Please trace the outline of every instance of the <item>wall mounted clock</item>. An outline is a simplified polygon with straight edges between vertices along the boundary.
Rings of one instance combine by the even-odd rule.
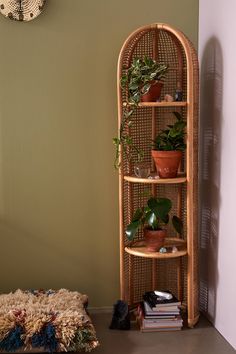
[[[0,0],[0,11],[4,16],[9,18],[10,19],[20,21],[28,21],[32,20],[38,16],[41,13],[46,1],[47,0]]]

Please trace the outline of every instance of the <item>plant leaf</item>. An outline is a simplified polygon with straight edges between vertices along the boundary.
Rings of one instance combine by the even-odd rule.
[[[183,224],[180,218],[174,215],[172,218],[172,223],[174,227],[177,232],[177,233],[181,234],[183,229]]]
[[[157,199],[155,197],[151,197],[147,202],[147,204],[150,209],[150,210],[154,210],[157,206]]]
[[[167,198],[157,198],[157,204],[154,208],[154,210],[153,210],[157,217],[158,217],[164,222],[166,222],[167,218],[167,216],[170,210],[171,210],[172,204],[171,200]]]
[[[151,85],[152,84],[148,83],[146,84],[142,87],[141,92],[143,95],[147,93],[149,90],[151,86]]]
[[[177,119],[178,121],[182,120],[182,115],[178,112],[174,111],[173,113]]]
[[[132,241],[134,238],[137,231],[141,224],[141,221],[140,220],[136,220],[138,221],[131,222],[127,227],[125,232],[127,237],[129,241]]]
[[[156,230],[158,227],[158,221],[156,216],[154,212],[150,211],[146,214],[145,220],[150,227],[154,230]]]
[[[162,221],[166,224],[168,224],[169,220],[169,214],[167,214]]]
[[[132,222],[136,221],[141,220],[141,219],[143,216],[143,209],[139,208],[135,211],[133,218],[132,217]]]
[[[117,146],[120,144],[120,139],[115,137],[116,138],[111,139],[113,140],[113,144]]]
[[[128,118],[133,114],[134,110],[130,109],[132,110],[128,110],[130,111],[124,113],[124,117],[127,119]]]

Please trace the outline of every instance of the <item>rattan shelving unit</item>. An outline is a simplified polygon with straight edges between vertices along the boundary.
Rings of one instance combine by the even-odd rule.
[[[198,62],[196,53],[192,44],[183,33],[165,24],[157,23],[140,28],[131,34],[125,42],[121,50],[118,63],[118,102],[119,128],[122,119],[124,110],[129,109],[127,105],[127,92],[122,91],[119,84],[122,73],[129,68],[134,57],[143,57],[147,55],[167,64],[169,69],[162,92],[161,102],[149,103],[140,103],[132,117],[133,124],[129,129],[134,143],[144,151],[144,160],[150,163],[154,167],[151,156],[151,141],[159,130],[174,121],[173,111],[179,111],[187,122],[187,147],[178,177],[173,179],[139,179],[133,175],[133,161],[127,160],[121,146],[119,186],[120,220],[120,275],[121,297],[131,305],[140,301],[144,292],[153,289],[168,289],[178,296],[186,307],[189,327],[193,327],[199,318],[198,298],[198,160]],[[133,244],[129,244],[125,235],[125,228],[130,222],[135,209],[146,202],[146,190],[157,196],[170,198],[173,204],[172,212],[182,218],[184,225],[184,231],[181,239],[173,233],[173,229],[168,226],[167,246],[176,244],[179,252],[166,254],[147,252],[144,244],[142,231],[140,231]],[[163,102],[165,94],[174,94],[178,84],[182,87],[183,95],[183,102]]]

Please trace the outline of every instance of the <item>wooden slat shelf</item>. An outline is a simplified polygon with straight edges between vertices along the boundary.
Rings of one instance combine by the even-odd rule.
[[[129,247],[125,247],[125,251],[130,254],[136,256],[145,258],[160,259],[167,259],[181,257],[186,255],[187,253],[187,245],[186,241],[178,238],[166,238],[164,247],[167,247],[165,248],[176,246],[178,249],[178,251],[173,253],[170,251],[166,253],[154,252],[152,252],[148,251],[145,245],[145,241],[137,241],[133,246]]]
[[[175,178],[166,178],[168,179],[162,178],[140,178],[133,175],[129,176],[124,176],[124,180],[128,181],[129,182],[135,183],[154,184],[177,184],[184,183],[187,181],[187,177],[182,175],[179,176]]]
[[[140,107],[182,107],[187,106],[187,102],[186,101],[176,102],[177,101],[170,102],[162,101],[160,102],[141,102],[137,105]],[[127,106],[127,104],[125,101],[123,104],[125,106]],[[128,104],[128,105],[132,106],[132,104]]]
[[[182,107],[187,105],[187,103],[186,101],[176,102],[170,102],[162,101],[160,102],[143,102],[139,103],[139,106],[142,107]]]

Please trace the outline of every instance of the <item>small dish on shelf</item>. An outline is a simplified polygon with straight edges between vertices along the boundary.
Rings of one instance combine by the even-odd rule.
[[[134,173],[136,177],[141,178],[149,178],[151,169],[150,164],[147,162],[139,162],[134,165]]]

